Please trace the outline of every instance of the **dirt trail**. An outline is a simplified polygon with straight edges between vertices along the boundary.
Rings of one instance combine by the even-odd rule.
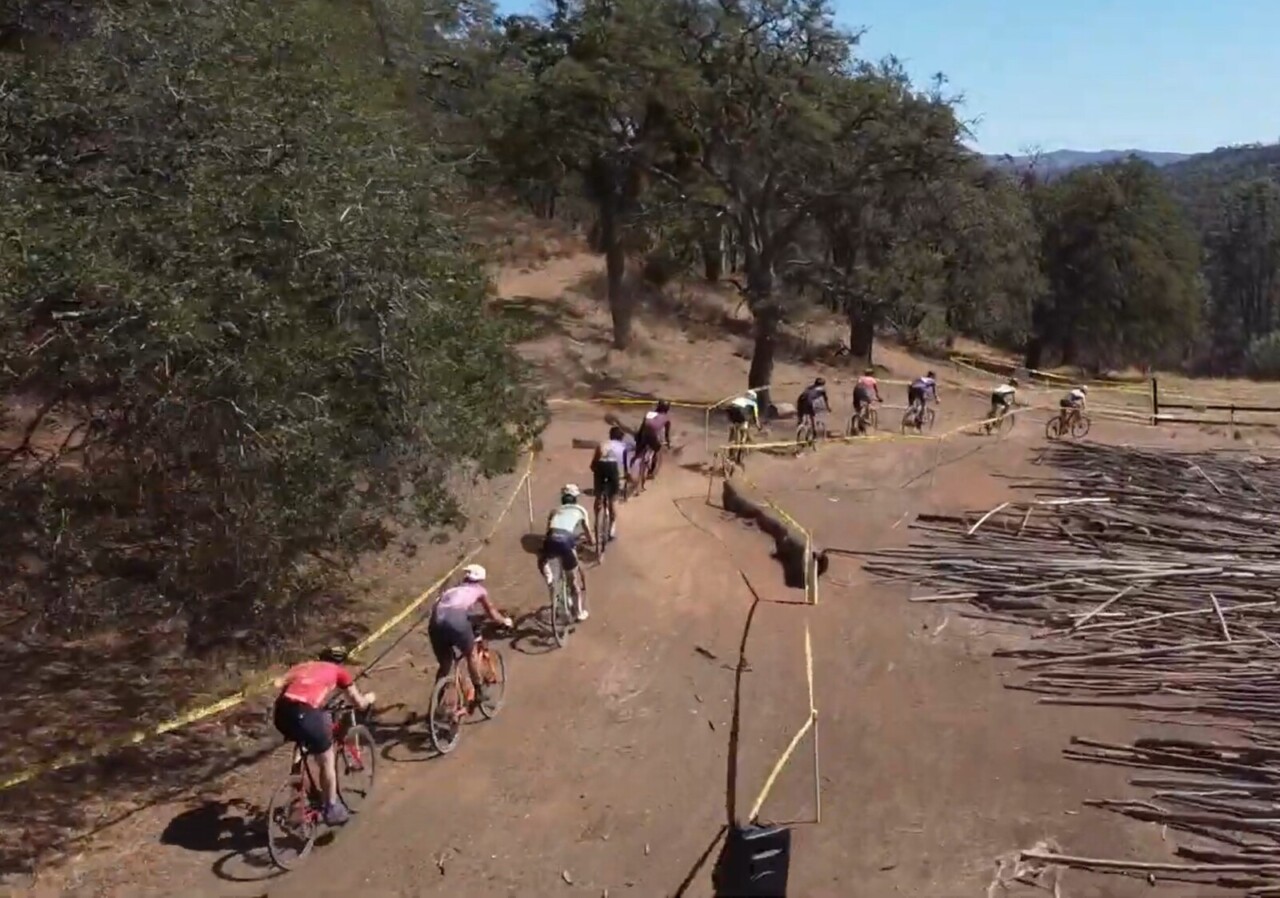
[[[946,608],[908,604],[901,592],[868,582],[853,562],[834,563],[817,608],[769,603],[758,606],[746,642],[736,769],[729,765],[734,672],[754,586],[765,599],[799,600],[785,588],[768,539],[704,502],[708,481],[696,470],[702,439],[701,414],[678,417],[675,438],[689,448],[644,495],[626,505],[605,565],[588,571],[591,616],[562,651],[527,633],[506,649],[512,686],[501,718],[470,727],[453,756],[431,759],[421,725],[397,726],[398,708],[383,726],[378,795],[373,807],[297,872],[277,877],[265,864],[254,822],[269,788],[284,773],[285,753],[219,781],[206,793],[150,809],[88,844],[86,853],[25,895],[298,897],[319,895],[498,896],[675,896],[724,823],[731,794],[745,814],[778,754],[806,716],[802,634],[807,623],[814,639],[822,748],[823,823],[797,827],[791,894],[812,898],[858,895],[986,896],[999,858],[1047,837],[1078,853],[1162,855],[1158,830],[1081,807],[1081,799],[1126,794],[1121,772],[1065,762],[1059,753],[1073,733],[1124,734],[1133,728],[1121,715],[1046,709],[1005,688],[989,648],[1016,637],[961,620]],[[753,459],[747,474],[815,532],[819,545],[859,548],[906,541],[909,515],[923,510],[994,506],[1005,489],[992,475],[1026,470],[1042,419],[1019,424],[1007,442],[960,436],[944,445],[889,443],[826,447],[816,456]],[[694,346],[682,338],[625,363],[631,384],[704,392],[742,383],[746,366],[729,341]],[[600,436],[603,412],[599,407],[558,406],[535,471],[536,530],[561,483],[586,480],[587,454],[572,441]],[[482,556],[497,603],[520,616],[545,604],[521,502]],[[422,710],[431,668],[425,637],[415,634],[393,651],[372,682],[381,699]],[[502,278],[503,296],[521,296],[529,307],[554,306],[599,263],[579,257]],[[766,819],[803,820],[814,814],[809,748],[804,745],[763,808]],[[1149,892],[1144,881],[1067,876],[1061,898],[1126,898]],[[577,299],[576,340],[607,361],[601,310]],[[950,396],[936,430],[981,417],[982,399]],[[711,893],[704,868],[682,895],[703,898]],[[783,361],[778,380],[812,375]],[[1130,439],[1136,431],[1102,429],[1106,438]],[[656,342],[664,331],[651,324],[644,338]],[[1201,887],[1170,896],[1214,894]]]

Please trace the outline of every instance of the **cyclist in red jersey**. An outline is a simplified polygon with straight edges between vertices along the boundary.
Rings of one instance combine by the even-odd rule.
[[[319,761],[319,777],[325,800],[324,815],[327,825],[338,825],[347,822],[349,812],[338,796],[331,716],[324,708],[336,690],[344,690],[355,706],[363,711],[373,704],[374,693],[363,694],[355,684],[354,679],[341,663],[346,653],[339,649],[326,649],[317,660],[299,663],[274,682],[281,691],[275,702],[273,720],[275,727],[286,739],[299,744]]]
[[[874,375],[874,369],[867,367],[855,385],[853,401],[855,417],[859,415],[864,407],[869,406],[873,398],[878,402],[883,401],[878,388],[878,382]]]

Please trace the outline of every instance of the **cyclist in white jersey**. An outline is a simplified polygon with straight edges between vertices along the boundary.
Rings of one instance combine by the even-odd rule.
[[[1070,425],[1073,420],[1078,417],[1081,411],[1085,407],[1088,389],[1087,385],[1082,385],[1069,391],[1067,395],[1060,400],[1060,416],[1059,420],[1061,432],[1065,434],[1070,432]]]
[[[991,393],[991,407],[988,415],[988,419],[995,419],[1008,410],[1014,402],[1018,381],[1016,377],[1010,377],[1005,383],[997,386]]]
[[[623,473],[629,469],[631,461],[631,452],[625,441],[625,431],[620,425],[613,425],[609,431],[609,438],[596,446],[590,467],[593,477],[594,504],[598,512],[602,502],[607,503],[611,522],[609,539],[616,538],[618,516],[615,499],[620,491]]]
[[[568,581],[578,621],[585,621],[588,617],[585,595],[586,589],[585,576],[579,563],[576,550],[579,539],[584,535],[590,544],[594,544],[595,538],[588,511],[579,504],[581,490],[574,484],[566,484],[561,490],[560,503],[548,516],[546,537],[538,557],[539,569],[550,586],[555,582],[548,562],[553,558],[557,558]]]

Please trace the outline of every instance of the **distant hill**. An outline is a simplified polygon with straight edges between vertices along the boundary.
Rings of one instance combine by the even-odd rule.
[[[1158,167],[1163,167],[1191,159],[1192,155],[1177,153],[1140,150],[1135,149],[1088,151],[1062,149],[1033,156],[988,155],[984,157],[990,164],[1000,168],[1019,170],[1025,169],[1034,160],[1037,170],[1043,175],[1062,174],[1077,168],[1093,165],[1101,165],[1135,156]]]

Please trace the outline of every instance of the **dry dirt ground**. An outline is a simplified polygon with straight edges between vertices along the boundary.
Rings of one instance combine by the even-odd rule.
[[[424,635],[411,632],[369,677],[384,706],[376,802],[299,870],[279,876],[265,861],[258,825],[262,804],[288,764],[283,748],[69,846],[65,861],[10,889],[14,895],[167,896],[465,895],[469,898],[521,896],[708,896],[710,864],[702,863],[732,807],[745,814],[783,747],[806,717],[803,630],[812,632],[821,745],[821,824],[796,824],[791,894],[798,896],[905,895],[947,898],[1047,894],[994,884],[1003,858],[1046,839],[1077,855],[1168,859],[1159,830],[1081,806],[1082,799],[1126,794],[1124,772],[1066,761],[1059,754],[1073,734],[1128,740],[1139,726],[1121,713],[1037,706],[1027,694],[1003,689],[1005,670],[989,653],[1018,635],[958,618],[953,608],[908,603],[903,589],[871,583],[851,560],[834,561],[814,608],[784,586],[767,538],[707,502],[702,414],[689,411],[674,427],[683,451],[644,495],[626,505],[606,564],[588,570],[591,616],[564,650],[552,650],[528,619],[506,651],[511,682],[508,705],[496,721],[471,725],[454,755],[435,759],[409,712],[424,710],[431,667]],[[814,533],[818,545],[854,549],[906,543],[915,512],[992,507],[1006,494],[1001,475],[1030,471],[1046,412],[1030,412],[1004,441],[960,434],[942,444],[893,441],[826,448],[798,458],[753,456],[746,474]],[[641,322],[637,350],[625,357],[607,350],[604,310],[576,287],[598,270],[595,260],[575,257],[503,278],[501,294],[537,327],[527,348],[558,395],[582,395],[603,384],[706,398],[741,388],[747,365],[740,341],[690,339],[656,313]],[[561,482],[585,480],[588,454],[573,443],[601,435],[602,407],[562,402],[544,439],[533,482],[536,531]],[[483,556],[497,603],[520,618],[546,602],[534,569],[528,506],[518,500]],[[815,815],[812,746],[805,741],[763,806],[764,819],[804,822]],[[1068,873],[1061,882],[1060,898],[1125,898],[1150,892],[1146,881]],[[1224,437],[1098,422],[1092,437],[1111,441],[1222,444]],[[953,384],[944,393],[937,433],[979,418],[986,400]],[[879,359],[898,378],[912,377],[924,363],[888,350]],[[745,658],[736,741],[730,725],[740,648]],[[798,383],[814,371],[783,361],[775,381]],[[1161,895],[1214,895],[1170,885]]]

